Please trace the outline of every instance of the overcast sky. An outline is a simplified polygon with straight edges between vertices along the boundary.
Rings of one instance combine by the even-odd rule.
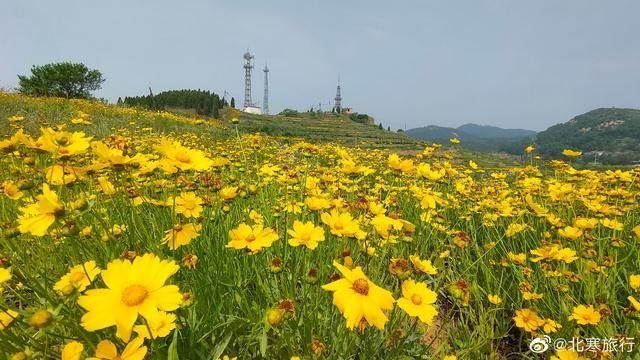
[[[270,106],[272,113],[288,107],[305,111],[314,104],[333,102],[338,75],[342,83],[343,105],[368,114],[392,128],[416,127],[432,124],[455,127],[468,122],[540,130],[598,107],[640,107],[640,0],[546,0],[524,1],[504,0],[380,1],[374,0],[274,1],[182,1],[0,0],[0,88],[16,87],[18,74],[27,74],[31,65],[63,61],[82,62],[103,72],[107,80],[96,95],[114,101],[119,96],[147,94],[149,85],[156,92],[169,89],[198,88],[230,93],[242,105],[243,81],[242,55],[248,47],[255,56],[256,67],[253,78],[253,99],[262,102],[263,74],[260,69],[267,62],[270,69]]]

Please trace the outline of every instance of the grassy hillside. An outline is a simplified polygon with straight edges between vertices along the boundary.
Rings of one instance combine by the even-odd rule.
[[[640,161],[640,110],[634,109],[600,108],[575,117],[567,122],[553,126],[537,135],[537,143],[540,151],[543,155],[555,157],[559,156],[564,149],[569,148],[582,151],[585,159],[593,160],[596,153],[601,154],[598,159],[608,164],[626,164],[636,161]]]

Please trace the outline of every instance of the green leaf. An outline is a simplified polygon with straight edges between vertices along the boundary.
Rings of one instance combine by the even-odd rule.
[[[212,357],[210,358],[215,359],[217,359],[221,357],[229,342],[232,336],[232,333],[229,333],[224,339],[222,342],[218,343],[218,345],[214,348],[214,352]]]
[[[262,356],[265,357],[266,357],[267,345],[267,334],[266,329],[263,329],[262,336],[261,334],[260,341],[260,351]]]
[[[171,343],[168,349],[167,359],[170,360],[179,360],[179,358],[177,348],[178,331],[174,331],[174,335]]]

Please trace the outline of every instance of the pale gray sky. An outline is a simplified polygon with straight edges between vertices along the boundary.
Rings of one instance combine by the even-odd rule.
[[[270,68],[270,106],[273,113],[286,107],[307,110],[312,104],[332,102],[338,74],[343,86],[343,105],[368,113],[393,128],[429,125],[457,126],[468,122],[540,130],[597,107],[640,107],[640,0],[546,0],[524,1],[505,0],[379,1],[375,0],[275,1],[182,1],[0,0],[0,88],[17,86],[17,74],[26,74],[31,65],[63,61],[82,62],[103,72],[107,80],[97,95],[114,101],[119,96],[146,94],[149,85],[157,92],[169,89],[194,88],[209,89],[221,94],[226,89],[242,104],[243,90],[242,53],[250,47],[259,69],[267,62]],[[262,101],[262,71],[254,71],[254,100]]]

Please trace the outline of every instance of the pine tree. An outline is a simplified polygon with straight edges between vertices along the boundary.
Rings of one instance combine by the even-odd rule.
[[[378,127],[381,131],[383,128],[382,124],[381,122],[378,126]]]
[[[235,100],[232,96],[230,103],[230,106],[233,108],[235,108]]]

